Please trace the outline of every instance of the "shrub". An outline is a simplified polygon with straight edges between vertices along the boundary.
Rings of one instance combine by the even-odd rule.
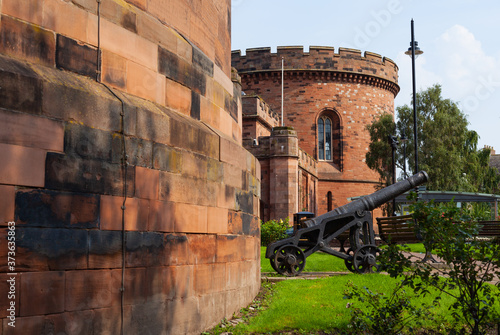
[[[498,322],[498,314],[494,303],[500,297],[498,289],[489,283],[500,274],[500,246],[490,241],[476,238],[478,227],[476,220],[465,210],[458,209],[454,203],[445,204],[417,201],[411,207],[416,222],[416,227],[424,239],[424,244],[431,245],[434,253],[446,263],[449,267],[437,267],[430,263],[411,263],[409,259],[403,256],[398,247],[389,247],[383,251],[380,259],[384,270],[394,277],[403,277],[405,284],[412,288],[417,294],[429,294],[427,287],[432,286],[442,293],[453,297],[455,301],[451,307],[452,315],[458,323],[465,324],[471,334],[481,334],[492,322]],[[441,297],[437,296],[436,301]]]
[[[363,334],[367,333],[372,334],[393,335],[402,333],[403,331],[412,333],[415,331],[414,327],[422,325],[424,321],[431,318],[429,308],[433,306],[421,305],[417,306],[411,302],[410,298],[405,291],[403,282],[398,283],[394,288],[390,294],[386,294],[378,292],[373,292],[366,287],[360,288],[349,281],[347,288],[344,292],[344,299],[351,299],[355,298],[362,304],[364,308],[358,308],[356,302],[348,303],[346,307],[351,309],[351,318],[348,332],[354,334]]]
[[[261,222],[261,245],[266,246],[273,242],[287,237],[286,231],[289,227],[289,219],[287,218],[283,220],[282,219],[276,220],[270,220],[266,222]]]

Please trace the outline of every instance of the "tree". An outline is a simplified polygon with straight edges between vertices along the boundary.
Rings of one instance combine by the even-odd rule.
[[[499,193],[500,177],[492,167],[488,167],[489,149],[476,149],[479,137],[475,131],[468,129],[468,121],[455,102],[442,98],[440,85],[435,85],[417,94],[417,103],[418,117],[417,124],[418,138],[419,170],[425,170],[429,175],[430,181],[427,185],[428,190],[465,191],[470,192]],[[372,140],[366,158],[368,166],[379,173],[382,182],[387,183],[390,179],[390,146],[384,138],[394,133],[400,137],[405,134],[408,139],[406,146],[406,161],[409,171],[415,171],[413,124],[413,111],[407,104],[397,108],[398,120],[396,125],[389,115],[384,115],[373,124],[367,127]],[[397,164],[400,168],[404,165],[401,144],[397,152],[398,160]]]

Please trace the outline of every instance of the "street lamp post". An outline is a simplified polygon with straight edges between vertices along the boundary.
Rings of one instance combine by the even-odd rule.
[[[411,57],[412,61],[412,78],[413,100],[413,105],[414,127],[415,163],[415,169],[414,174],[418,173],[419,169],[418,168],[418,146],[417,123],[417,119],[416,96],[416,86],[415,63],[415,58],[424,53],[418,46],[418,42],[414,38],[414,21],[412,18],[411,23],[411,39],[410,48],[404,53]]]
[[[398,143],[396,136],[392,135],[388,135],[389,144],[391,145],[392,151],[392,183],[395,184],[396,182],[396,157],[395,155]],[[392,201],[392,216],[396,216],[396,198],[394,197]]]

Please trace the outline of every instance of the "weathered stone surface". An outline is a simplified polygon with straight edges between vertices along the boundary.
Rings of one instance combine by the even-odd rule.
[[[76,229],[69,229],[35,228],[18,226],[16,230],[16,247],[20,249],[24,258],[22,264],[19,268],[32,271],[32,269],[47,268],[54,270],[79,269],[87,268],[88,234],[86,230]]]
[[[202,71],[206,73],[211,77],[213,77],[214,69],[214,64],[199,48],[195,47],[193,47],[192,61],[195,66],[199,67]]]
[[[182,154],[180,150],[162,144],[154,143],[153,152],[153,168],[164,171],[175,173],[180,173],[182,168]]]
[[[126,236],[126,263],[128,267],[147,266],[158,266],[162,264],[165,247],[164,242],[163,234],[154,232],[137,232],[129,231]]]
[[[219,137],[210,132],[206,129],[200,127],[200,125],[193,120],[188,120],[179,116],[175,118],[173,116],[170,120],[170,133],[171,135],[170,142],[173,146],[202,154],[206,156],[218,159],[219,157]]]
[[[103,86],[96,83],[90,79],[67,72],[50,70],[41,67],[37,69],[45,79],[43,82],[43,114],[53,118],[77,122],[87,126],[103,130],[119,132],[121,129],[121,119],[122,105],[120,101],[114,96]],[[125,125],[129,125],[132,120],[126,120]],[[135,119],[135,114],[131,116]],[[128,128],[126,132],[131,132]]]
[[[217,194],[217,184],[205,180],[190,178],[179,175],[161,171],[160,174],[160,200],[203,206],[211,206],[215,207],[217,199],[214,195]]]
[[[168,234],[164,236],[165,254],[161,264],[166,266],[175,265],[184,265],[188,264],[188,237],[184,234]]]
[[[21,275],[20,286],[21,297],[20,310],[20,316],[40,315],[64,312],[65,308],[64,297],[65,299],[65,272],[61,271],[47,272],[24,273]]]
[[[88,269],[99,268],[120,268],[122,265],[122,231],[113,231],[91,230],[89,234]]]
[[[125,225],[124,230],[145,231],[148,229],[149,207],[149,201],[144,199],[132,198],[126,198],[124,203],[124,197],[115,196],[101,195],[100,210],[100,228],[104,230],[122,230],[122,218]],[[123,212],[123,205],[125,209]]]
[[[123,177],[125,173],[122,165],[87,159],[83,159],[79,157],[51,153],[47,153],[46,165],[45,186],[50,189],[115,195],[123,195],[125,184]],[[133,168],[127,168],[126,176],[127,180],[127,196],[133,196],[134,190],[134,181],[135,177]]]
[[[186,86],[197,93],[205,96],[206,90],[206,78],[204,73],[187,62],[175,54],[159,46],[158,49],[158,71],[165,76]]]
[[[253,194],[250,192],[240,191],[236,191],[236,201],[237,209],[243,211],[241,212],[252,214],[253,212]]]
[[[214,263],[216,259],[215,255],[216,253],[216,236],[214,235],[190,234],[188,237],[188,243],[189,249],[188,253],[189,257],[189,263],[194,265],[199,264],[203,264]]]
[[[193,119],[200,120],[201,111],[200,110],[200,95],[194,91],[192,91],[191,98],[191,106],[190,115]]]
[[[0,156],[5,163],[0,165],[0,184],[18,185],[36,187],[43,187],[44,185],[45,163],[46,151],[39,149],[0,143]]]
[[[12,144],[17,145],[42,149],[50,151],[62,152],[64,149],[64,127],[63,123],[40,117],[24,113],[19,113],[1,109],[0,112],[0,123],[3,125],[0,129],[0,143]]]
[[[121,271],[119,270],[94,270],[72,271],[66,271],[65,291],[69,293],[65,295],[65,300],[64,304],[67,311],[75,311],[99,308],[104,308],[119,305],[120,301],[120,287],[121,285],[119,276],[113,276],[113,271]]]
[[[98,196],[90,194],[81,194],[43,190],[21,190],[16,193],[16,222],[23,225],[33,227],[84,228],[98,228],[99,205]]]
[[[106,161],[111,161],[112,145],[113,135],[109,132],[108,132],[74,123],[68,123],[65,128],[64,145],[64,152],[70,155],[74,155],[75,157],[88,158]],[[119,161],[115,163],[121,163]]]
[[[125,145],[127,160],[128,163],[133,166],[138,166],[150,168],[152,167],[153,155],[153,142],[133,137],[125,137],[125,143],[123,143],[123,139],[122,135],[114,135],[112,142],[112,163],[121,163],[123,158],[123,145]]]
[[[56,66],[59,68],[71,71],[95,79],[97,75],[97,49],[95,48],[59,34],[57,36],[56,61]]]
[[[136,166],[135,169],[135,197],[145,199],[157,200],[159,196],[159,181],[160,171]]]
[[[54,33],[49,31],[7,16],[2,16],[0,35],[0,53],[8,55],[32,62],[42,64],[48,66],[55,66],[55,61],[56,39]]]
[[[148,223],[148,231],[167,232],[171,233],[175,231],[174,229],[175,217],[174,213],[175,209],[175,204],[171,202],[161,201],[151,201],[150,203]]]
[[[0,87],[3,87],[0,91],[0,107],[7,109],[35,114],[41,114],[42,97],[41,82],[37,74],[29,67],[24,63],[0,55]]]

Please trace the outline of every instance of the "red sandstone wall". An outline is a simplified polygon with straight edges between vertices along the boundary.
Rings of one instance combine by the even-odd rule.
[[[141,0],[102,0],[100,27],[98,31],[97,0],[1,0],[0,6],[0,172],[0,334],[117,334],[123,320],[124,334],[172,334],[199,333],[250,302],[260,287],[259,220],[260,166],[258,161],[241,146],[241,107],[240,84],[230,78],[229,47],[230,2],[217,0],[204,2]],[[15,269],[8,268],[7,250],[8,222],[15,222]],[[15,304],[15,328],[9,326],[11,301]],[[15,295],[8,299],[10,287],[6,281],[15,276]],[[109,88],[96,81],[97,73]],[[98,61],[98,39],[102,58]],[[123,162],[124,154],[128,155],[126,168]]]
[[[341,49],[336,54],[333,48],[319,47],[311,47],[309,53],[304,53],[302,47],[279,47],[276,54],[271,53],[269,48],[249,49],[243,57],[239,51],[232,52],[232,62],[242,79],[242,90],[248,94],[257,94],[275,110],[281,110],[281,58],[285,58],[284,102],[285,125],[295,127],[301,148],[317,160],[317,120],[321,113],[327,110],[337,114],[340,120],[341,143],[339,164],[327,162],[318,162],[319,193],[318,214],[327,212],[326,195],[329,190],[334,194],[333,208],[343,205],[347,202],[347,198],[372,193],[378,181],[378,175],[367,167],[364,161],[370,139],[365,127],[383,113],[394,114],[394,98],[399,89],[397,82],[397,66],[389,59],[367,52],[363,56],[359,50]]]

